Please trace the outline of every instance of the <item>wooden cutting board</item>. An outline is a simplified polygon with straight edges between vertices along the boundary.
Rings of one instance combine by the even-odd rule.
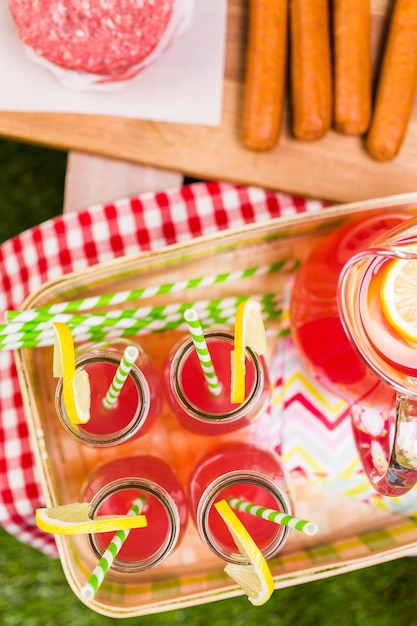
[[[361,138],[345,137],[331,130],[321,141],[308,143],[296,140],[291,136],[289,108],[286,109],[284,127],[279,145],[270,152],[258,153],[245,149],[239,140],[248,17],[248,0],[229,0],[222,119],[220,127],[160,123],[133,119],[73,114],[0,112],[0,134],[11,139],[37,143],[55,148],[92,153],[177,171],[191,176],[260,186],[299,195],[339,202],[353,201],[417,190],[417,97],[407,137],[400,153],[393,161],[386,163],[375,162],[366,152]],[[393,4],[393,0],[371,0],[374,69],[380,58],[387,17]]]

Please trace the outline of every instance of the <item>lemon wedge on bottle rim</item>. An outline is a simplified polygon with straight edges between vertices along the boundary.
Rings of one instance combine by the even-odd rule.
[[[229,563],[225,566],[224,570],[246,594],[249,600],[253,605],[258,606],[265,604],[270,598],[274,590],[274,583],[270,569],[262,553],[240,520],[225,499],[214,504],[214,506],[226,524],[240,553],[248,562],[248,564],[241,564]]]
[[[388,323],[402,336],[410,341],[417,342],[417,259],[397,259],[389,262],[382,280],[381,287],[381,309]],[[413,246],[417,254],[417,246]]]
[[[231,402],[236,404],[244,402],[245,396],[245,351],[247,347],[253,350],[256,354],[261,355],[265,353],[267,345],[265,329],[261,309],[259,302],[252,300],[248,300],[238,305],[236,313],[234,333],[234,349],[231,353]]]
[[[35,520],[38,527],[46,533],[55,534],[71,535],[95,533],[114,531],[137,528],[143,528],[147,526],[147,519],[145,515],[128,515],[98,516],[92,519],[89,515],[90,507],[90,502],[74,502],[72,503],[53,507],[39,508],[35,510]]]
[[[68,418],[73,424],[83,424],[88,422],[90,418],[90,402],[91,394],[88,373],[84,370],[76,371],[75,364],[75,355],[73,339],[70,330],[66,324],[61,322],[55,322],[53,325],[54,343],[53,358],[53,376],[62,378],[63,392],[63,399]]]

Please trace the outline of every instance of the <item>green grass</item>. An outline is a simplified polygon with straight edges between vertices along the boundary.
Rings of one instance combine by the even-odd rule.
[[[4,626],[108,626],[115,624],[149,626],[232,626],[257,626],[261,624],[279,626],[368,626],[411,626],[417,623],[415,593],[415,582],[417,574],[417,558],[410,557],[323,580],[276,591],[269,602],[262,607],[252,607],[248,601],[242,597],[160,614],[121,620],[113,619],[96,614],[83,605],[68,587],[59,561],[50,559],[0,531],[0,623]]]
[[[46,149],[35,146],[0,140],[0,242],[5,240],[62,212],[66,162],[66,153]]]
[[[257,626],[261,624],[279,626],[398,626],[417,625],[417,603],[415,599],[415,581],[417,577],[417,559],[413,557],[403,559],[315,582],[276,591],[268,604],[254,609],[244,597],[161,614],[123,620],[107,618],[92,612],[79,601],[68,586],[58,560],[52,560],[0,530],[0,625],[5,626],[108,626],[115,624],[150,626],[231,626]],[[44,148],[0,140],[0,242],[5,240],[32,226],[62,212],[66,154]]]

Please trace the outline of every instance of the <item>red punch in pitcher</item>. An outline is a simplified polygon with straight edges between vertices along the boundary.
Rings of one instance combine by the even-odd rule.
[[[291,324],[294,338],[308,368],[323,385],[352,403],[351,413],[354,437],[364,470],[374,488],[383,495],[398,496],[408,491],[417,481],[417,365],[417,333],[404,308],[404,298],[410,310],[417,308],[417,282],[409,279],[417,265],[417,221],[407,212],[381,212],[350,219],[340,228],[321,241],[305,262],[295,282],[290,307]]]

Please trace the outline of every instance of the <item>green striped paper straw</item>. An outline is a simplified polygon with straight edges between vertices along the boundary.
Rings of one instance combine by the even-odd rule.
[[[45,336],[52,331],[52,322],[63,322],[74,329],[73,335],[84,332],[86,327],[97,328],[107,325],[128,328],[133,324],[137,327],[145,327],[159,320],[175,321],[177,319],[183,319],[183,312],[188,308],[193,308],[199,312],[200,319],[210,315],[215,316],[220,314],[224,317],[233,315],[240,302],[244,300],[245,296],[239,296],[192,303],[175,303],[170,305],[147,308],[122,310],[90,315],[75,315],[67,314],[49,315],[49,322],[13,322],[0,326],[0,344],[15,341],[24,337],[28,339],[36,333],[45,332]],[[280,310],[280,298],[275,294],[263,294],[265,295],[252,297],[260,301],[263,313],[275,312]]]
[[[85,327],[73,327],[69,325],[73,334],[74,342],[77,343],[88,341],[97,341],[103,339],[113,339],[148,333],[170,330],[176,330],[180,328],[187,328],[182,316],[181,318],[157,320],[144,326],[140,320],[126,328],[115,325],[111,326],[103,326],[91,328]],[[0,343],[0,350],[18,350],[24,348],[32,348],[50,346],[54,344],[53,331],[43,331],[40,333],[20,333],[15,336],[5,336]],[[206,325],[221,324],[228,325],[232,323],[235,314],[228,316],[218,315],[206,317],[205,321]]]
[[[40,313],[56,314],[90,310],[95,308],[119,305],[127,302],[170,293],[181,293],[186,290],[201,287],[205,287],[217,284],[230,282],[277,272],[290,273],[298,268],[299,260],[291,259],[282,259],[267,266],[254,267],[228,272],[158,285],[123,291],[111,294],[92,296],[86,298],[57,303],[24,311],[7,311],[5,315],[6,321],[33,321]]]
[[[157,311],[152,315],[142,316],[139,311],[133,310],[114,311],[104,314],[83,316],[79,315],[71,316],[61,315],[51,316],[50,321],[46,322],[25,322],[20,327],[14,323],[5,326],[0,328],[0,343],[24,337],[28,339],[42,333],[46,336],[52,331],[52,323],[60,321],[65,323],[74,330],[74,338],[78,333],[82,334],[87,330],[94,331],[104,327],[115,327],[128,330],[132,326],[136,329],[145,328],[151,325],[155,326],[177,320],[183,322],[183,313],[181,305],[177,305],[177,312],[170,315],[166,315]],[[208,307],[204,315],[212,314],[216,315],[220,314],[220,309]]]
[[[89,329],[78,328],[78,332],[74,338],[74,342],[78,343],[90,341],[108,340],[170,330],[186,329],[187,327],[184,320],[158,320],[157,322],[144,328],[141,324],[132,325],[128,328],[120,328],[116,326],[107,327],[106,326]],[[25,348],[32,348],[53,346],[53,332],[47,333],[45,331],[40,335],[35,333],[33,336],[28,336],[28,333],[22,333],[17,337],[5,337],[3,342],[0,343],[0,350],[19,350]],[[235,315],[228,316],[221,316],[209,317],[204,320],[206,328],[216,324],[233,326]],[[264,318],[265,322],[274,321],[281,317],[281,312],[271,312]],[[273,332],[274,336],[281,337],[288,336],[290,332],[286,326]],[[72,333],[76,329],[71,328]]]
[[[213,366],[212,360],[210,354],[199,317],[195,309],[187,309],[184,313],[184,318],[191,336],[204,375],[210,391],[215,396],[220,396],[222,389]]]
[[[91,328],[91,327],[79,325],[75,326],[68,324],[71,329],[75,343],[119,338],[177,329],[188,328],[182,315],[180,316],[170,316],[165,318],[153,320],[140,320],[132,319],[127,327],[126,320],[110,322]],[[53,337],[52,324],[49,330],[17,333],[0,337],[0,350],[19,350],[25,348],[32,348],[52,346],[54,342]],[[228,311],[208,311],[200,314],[200,319],[206,328],[217,324],[233,326],[235,318],[235,308],[231,307]],[[263,314],[265,322],[271,322],[280,319],[282,315],[282,309],[279,307],[266,310]],[[276,336],[287,336],[289,332],[287,327],[275,331]]]
[[[108,571],[130,532],[129,528],[117,531],[104,553],[85,584],[80,591],[81,598],[85,600],[92,600],[100,587]],[[145,498],[139,495],[134,501],[127,515],[133,516],[140,515],[145,505]]]
[[[317,533],[318,529],[317,525],[313,522],[301,519],[294,516],[277,511],[238,499],[236,497],[228,499],[228,502],[233,509],[240,511],[245,512],[269,521],[300,531],[309,536],[313,536]]]
[[[156,319],[162,319],[170,315],[178,315],[182,318],[185,310],[192,307],[200,312],[236,309],[240,302],[245,301],[246,296],[235,296],[226,298],[184,303],[177,303],[133,309],[112,310],[105,312],[92,314],[66,313],[57,314],[41,313],[31,321],[21,322],[15,321],[0,325],[0,340],[5,335],[10,335],[20,332],[30,332],[50,329],[52,322],[62,322],[68,325],[81,326],[100,326],[107,322],[112,325],[118,321],[119,325],[125,324],[128,328],[131,319],[143,321],[144,326]],[[275,309],[277,305],[277,294],[268,293],[260,296],[253,296],[252,298],[260,301],[263,310]]]
[[[76,338],[78,334],[84,334],[89,328],[93,332],[107,326],[128,329],[133,326],[136,330],[150,326],[154,329],[167,326],[172,322],[183,322],[183,313],[191,304],[159,307],[155,314],[142,317],[137,310],[112,311],[106,314],[83,316],[52,316],[45,328],[45,323],[27,322],[22,326],[20,330],[16,330],[15,324],[11,322],[12,332],[7,332],[7,326],[0,329],[0,346],[23,338],[27,341],[32,339],[47,337],[52,331],[52,322],[65,322],[72,330],[73,337]],[[233,315],[240,298],[204,302],[205,308],[199,307],[201,317],[228,317]],[[268,309],[273,306],[267,302],[266,306]],[[164,312],[172,312],[172,315],[165,315]]]
[[[139,355],[139,351],[136,346],[130,345],[125,349],[118,367],[107,393],[103,401],[103,405],[105,409],[110,409],[114,406],[134,364]]]
[[[176,330],[188,327],[183,320],[159,320],[145,327],[141,324],[135,324],[127,328],[121,328],[116,325],[111,327],[105,326],[92,329],[77,328],[78,333],[74,337],[74,342],[79,343],[89,341],[109,340],[124,337],[128,337],[170,330]],[[5,337],[0,344],[0,350],[19,350],[25,348],[32,348],[52,346],[54,342],[52,332],[48,333],[44,331],[41,333],[36,333],[32,335],[28,333],[22,333],[16,337]],[[228,325],[232,326],[235,318],[235,314],[228,316],[219,316],[209,317],[204,320],[206,328],[215,324]],[[265,322],[274,321],[281,317],[281,312],[271,312],[264,318]],[[289,336],[289,329],[285,327],[274,331],[274,335],[279,336]],[[71,332],[75,332],[75,328],[71,328]]]

